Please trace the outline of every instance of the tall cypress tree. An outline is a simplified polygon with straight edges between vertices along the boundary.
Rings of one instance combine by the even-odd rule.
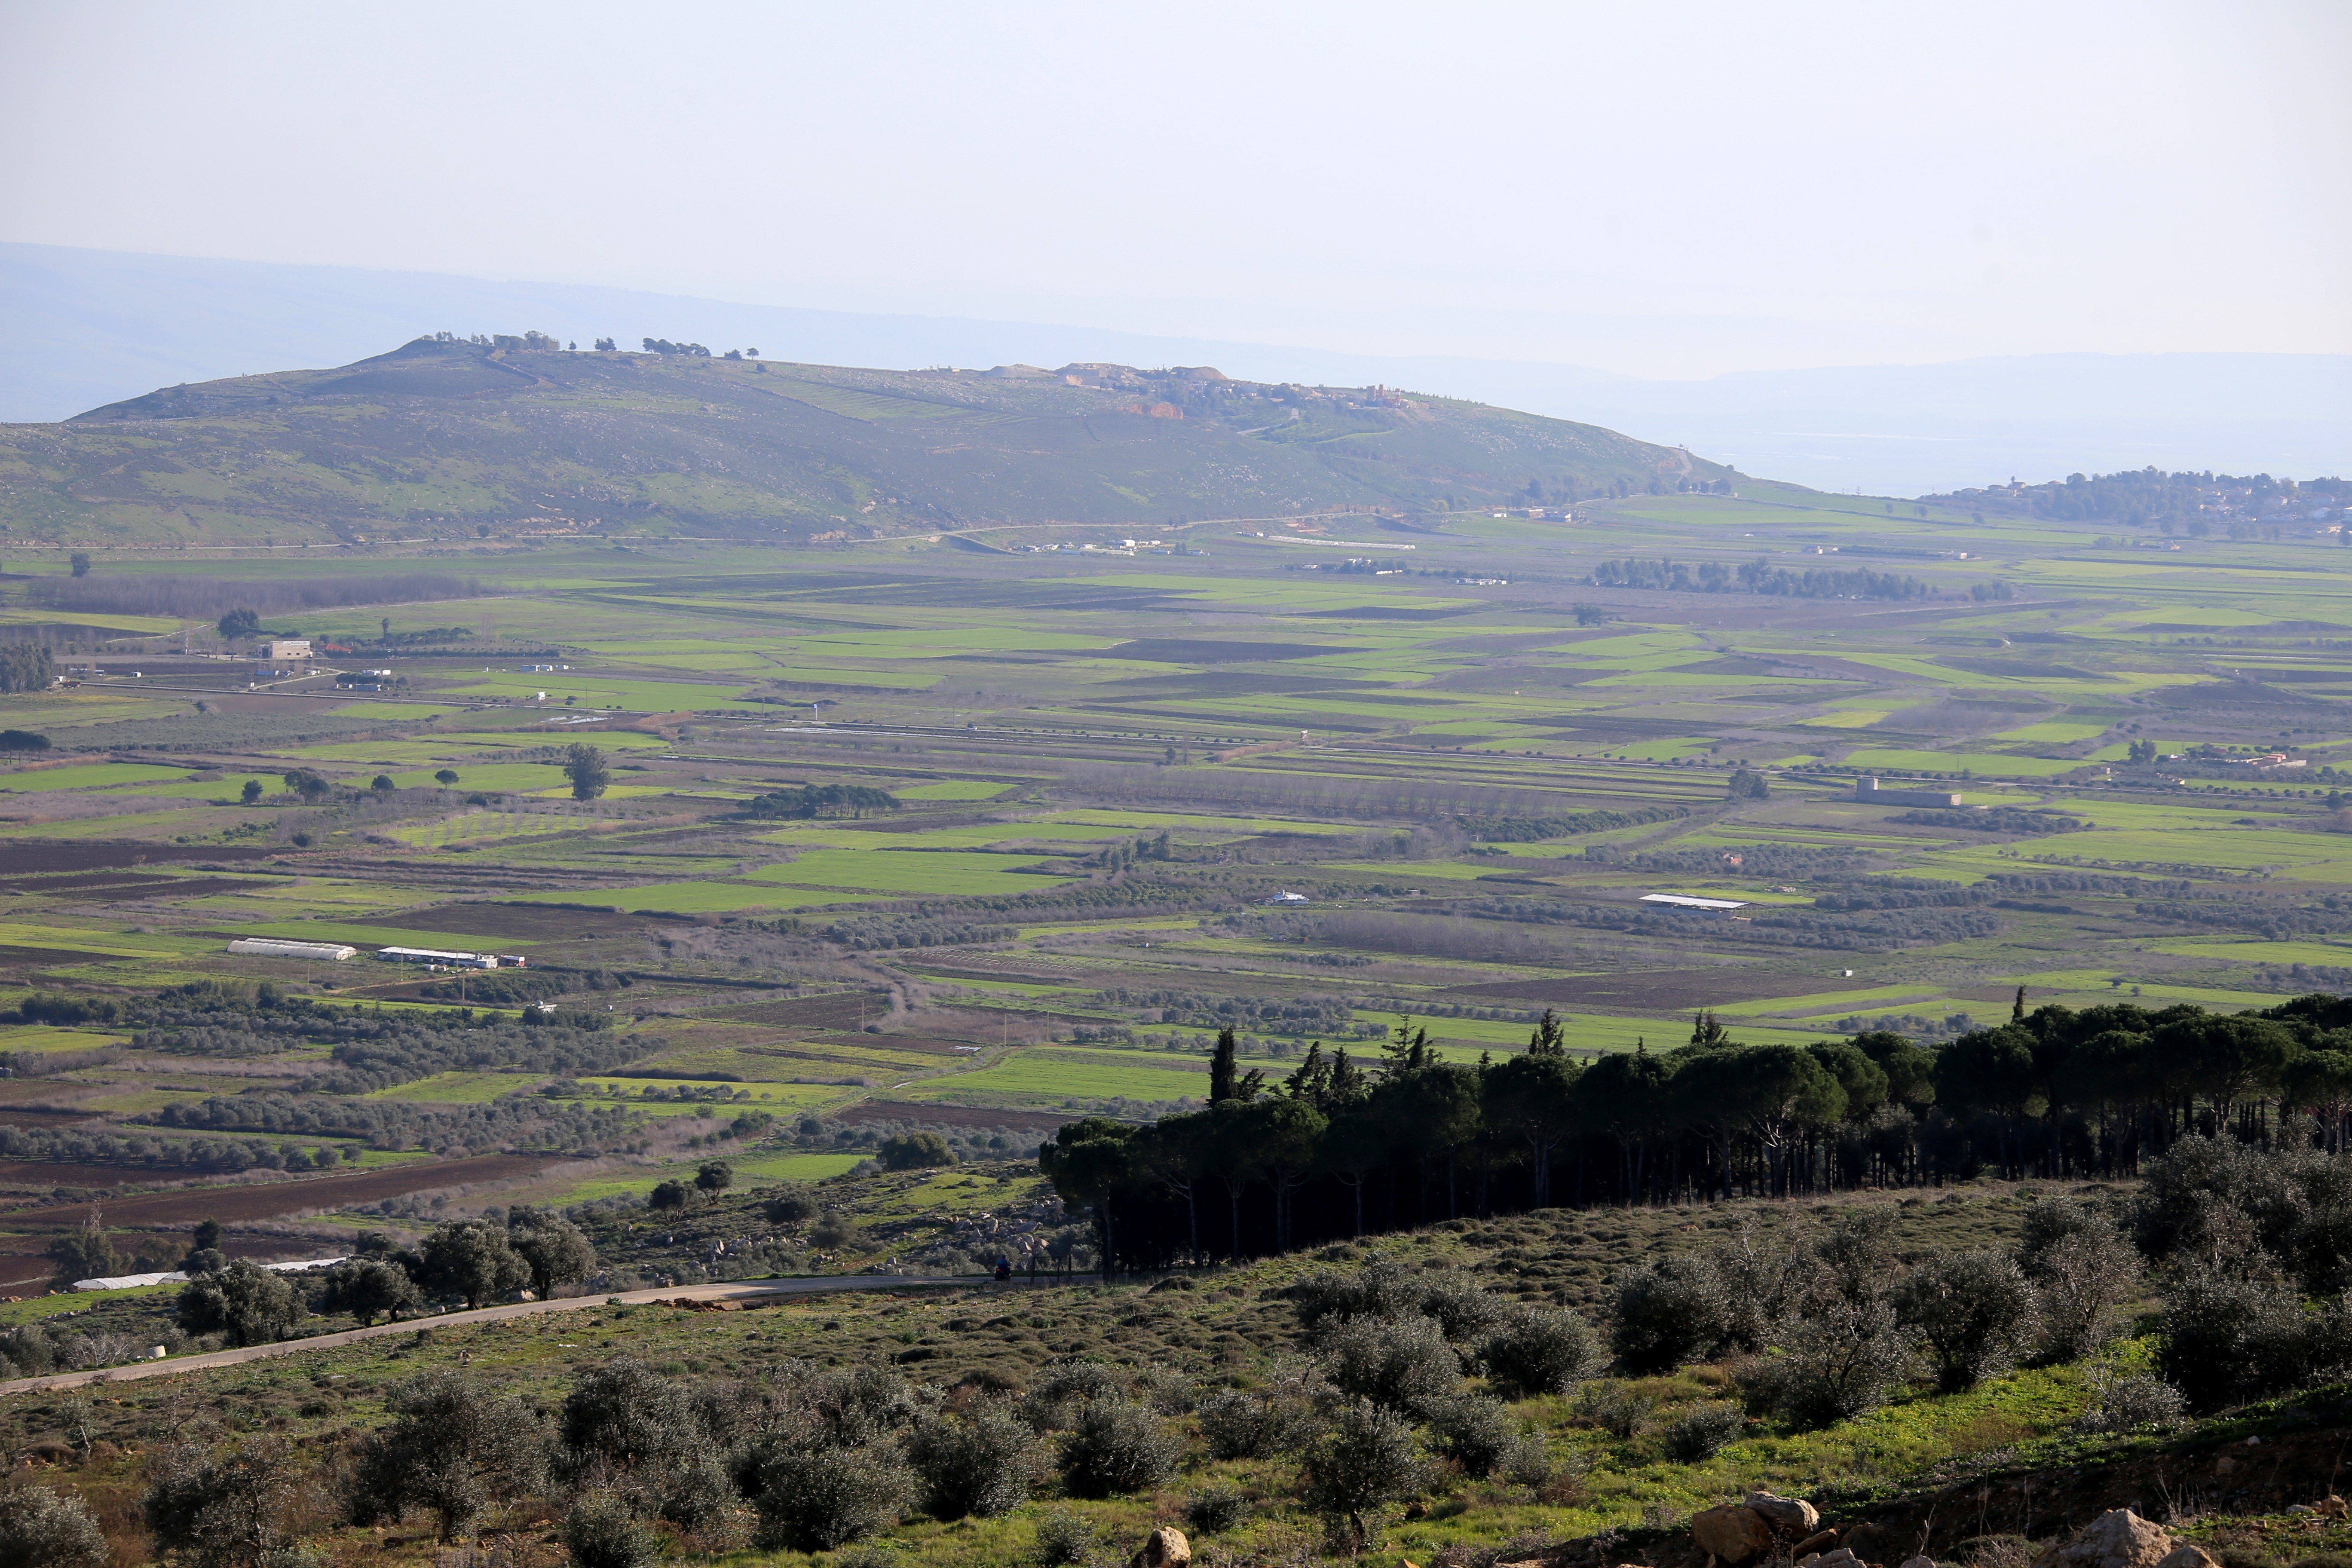
[[[1220,1031],[1216,1040],[1212,1063],[1210,1103],[1213,1105],[1235,1100],[1238,1068],[1238,1048],[1234,1029],[1228,1027]]]

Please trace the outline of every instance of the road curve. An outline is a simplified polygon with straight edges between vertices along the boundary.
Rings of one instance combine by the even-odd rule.
[[[893,1290],[911,1288],[1018,1289],[1026,1284],[1001,1285],[985,1276],[930,1277],[862,1275],[774,1279],[669,1288],[509,1304],[386,1323],[300,1339],[86,1371],[0,1382],[0,1395],[62,1389],[163,1376],[331,1348],[371,1339],[547,1313],[600,1309],[614,1301],[631,1306],[680,1300],[751,1301],[862,1290]]]

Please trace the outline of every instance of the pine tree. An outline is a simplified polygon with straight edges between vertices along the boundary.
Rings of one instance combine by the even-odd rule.
[[[1540,1056],[1565,1057],[1564,1029],[1552,1009],[1547,1007],[1530,1038],[1528,1048],[1529,1054]]]
[[[1210,1104],[1215,1105],[1237,1099],[1238,1047],[1234,1030],[1228,1027],[1221,1030],[1217,1037],[1212,1060]]]

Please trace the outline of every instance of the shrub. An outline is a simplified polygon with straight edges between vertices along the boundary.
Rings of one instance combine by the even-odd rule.
[[[1311,1332],[1321,1328],[1327,1320],[1349,1317],[1390,1317],[1419,1314],[1431,1289],[1418,1272],[1390,1258],[1378,1258],[1349,1275],[1320,1270],[1287,1290],[1304,1327]]]
[[[1041,1519],[1035,1528],[1034,1560],[1042,1568],[1059,1568],[1086,1563],[1100,1543],[1095,1526],[1083,1516],[1067,1510],[1058,1510]]]
[[[1502,1297],[1483,1289],[1471,1280],[1444,1276],[1427,1288],[1420,1301],[1419,1311],[1437,1321],[1449,1341],[1470,1341],[1494,1329],[1510,1316],[1510,1303]]]
[[[1605,1360],[1598,1337],[1580,1315],[1565,1309],[1536,1308],[1521,1310],[1480,1346],[1480,1356],[1489,1380],[1511,1397],[1526,1397],[1566,1392],[1572,1385],[1599,1373]]]
[[[1252,1512],[1247,1498],[1237,1489],[1226,1483],[1215,1483],[1192,1495],[1183,1506],[1182,1518],[1187,1530],[1193,1534],[1205,1535],[1223,1533],[1244,1522]]]
[[[1876,1409],[1909,1376],[1913,1357],[1908,1341],[1896,1325],[1892,1308],[1885,1302],[1836,1300],[1823,1306],[1816,1315],[1796,1321],[1781,1335],[1781,1354],[1757,1363],[1741,1380],[1752,1407],[1767,1410],[1801,1427],[1824,1426]]]
[[[1595,1383],[1585,1387],[1577,1402],[1576,1414],[1620,1440],[1630,1440],[1641,1435],[1648,1426],[1655,1412],[1656,1398],[1637,1393],[1622,1383]]]
[[[1663,1446],[1666,1458],[1676,1463],[1694,1464],[1711,1458],[1742,1434],[1747,1417],[1735,1405],[1715,1404],[1699,1406],[1671,1422],[1663,1432]]]
[[[2034,1218],[2063,1199],[2032,1209],[2020,1259],[2040,1295],[2044,1355],[2052,1361],[2075,1360],[2095,1352],[2106,1338],[2111,1310],[2129,1297],[2141,1277],[2142,1266],[2137,1250],[2114,1225],[2085,1210],[2051,1215],[2037,1231]]]
[[[79,1495],[62,1493],[37,1486],[24,1486],[0,1493],[0,1563],[14,1568],[103,1568],[110,1560],[110,1549],[94,1513]]]
[[[792,1226],[817,1216],[820,1209],[813,1191],[799,1184],[787,1184],[771,1192],[762,1206],[763,1216],[772,1225]]]
[[[1541,1436],[1513,1418],[1502,1401],[1471,1394],[1445,1401],[1427,1412],[1426,1424],[1443,1456],[1454,1461],[1467,1476],[1482,1477],[1502,1472],[1517,1477],[1540,1473],[1549,1468]]]
[[[1329,1522],[1335,1544],[1357,1552],[1369,1543],[1372,1533],[1368,1515],[1384,1504],[1414,1495],[1425,1485],[1429,1469],[1410,1426],[1397,1414],[1363,1398],[1344,1405],[1314,1438],[1306,1454],[1301,1479],[1304,1501]]]
[[[1671,1258],[1659,1266],[1640,1265],[1621,1277],[1614,1290],[1611,1349],[1625,1372],[1637,1375],[1662,1374],[1706,1353],[1720,1340],[1725,1318],[1719,1279],[1707,1260],[1693,1257]]]
[[[1331,1383],[1346,1394],[1371,1400],[1389,1408],[1411,1410],[1454,1394],[1461,1384],[1460,1360],[1437,1322],[1429,1317],[1358,1317],[1343,1318],[1326,1325],[1318,1354]]]
[[[1164,1430],[1147,1408],[1123,1400],[1095,1400],[1081,1406],[1071,1430],[1060,1440],[1059,1465],[1066,1489],[1075,1497],[1099,1498],[1137,1491],[1155,1486],[1173,1473],[1181,1457],[1182,1442]]]
[[[657,1542],[622,1500],[606,1493],[586,1496],[573,1505],[564,1521],[562,1537],[571,1568],[647,1568],[656,1555]]]
[[[2283,1286],[2255,1279],[2193,1277],[2181,1281],[2168,1296],[2161,1321],[2162,1345],[2158,1362],[2165,1379],[2179,1391],[2191,1411],[2208,1412],[2300,1381],[2305,1361],[2305,1316],[2294,1291]]]
[[[760,1517],[759,1545],[806,1552],[831,1551],[893,1525],[903,1512],[912,1487],[909,1476],[884,1453],[866,1448],[835,1448],[764,1456],[758,1465],[759,1489],[754,1500]]]
[[[2147,1373],[2121,1373],[2110,1368],[2094,1368],[2088,1379],[2093,1402],[2075,1424],[2082,1430],[2096,1433],[2125,1433],[2149,1429],[2168,1430],[2182,1424],[2186,1403],[2180,1391],[2160,1378]]]
[[[545,1471],[546,1449],[535,1415],[517,1399],[481,1387],[451,1368],[422,1373],[394,1388],[387,1401],[394,1419],[369,1437],[360,1456],[352,1496],[357,1523],[400,1517],[414,1508],[436,1515],[442,1542],[462,1538],[495,1498],[516,1496],[535,1485]]]
[[[1212,1457],[1219,1459],[1265,1458],[1290,1451],[1300,1443],[1314,1419],[1314,1388],[1304,1376],[1290,1375],[1278,1378],[1262,1390],[1226,1391],[1212,1394],[1200,1403],[1197,1415],[1201,1429]]]
[[[1051,1431],[1068,1426],[1077,1409],[1091,1402],[1124,1400],[1129,1393],[1129,1382],[1120,1371],[1103,1363],[1076,1358],[1052,1361],[1041,1368],[1021,1405],[1022,1415],[1039,1431]]]
[[[885,1169],[896,1171],[951,1165],[957,1163],[956,1156],[944,1137],[935,1131],[917,1131],[893,1136],[883,1141],[877,1147],[877,1154]]]
[[[249,1441],[227,1455],[214,1457],[192,1443],[169,1449],[154,1462],[142,1504],[142,1518],[160,1548],[177,1552],[194,1568],[248,1568],[287,1552],[293,1544],[286,1524],[302,1476],[289,1446],[275,1438]]]
[[[1005,1412],[992,1409],[963,1419],[939,1418],[918,1427],[907,1445],[909,1462],[921,1485],[921,1505],[926,1512],[943,1522],[969,1516],[991,1518],[1011,1511],[1027,1500],[1035,1462],[1035,1439],[1027,1427]]]
[[[1917,1264],[1895,1295],[1899,1323],[1919,1333],[1935,1370],[1940,1392],[1959,1393],[2012,1366],[2032,1336],[2038,1306],[2034,1290],[2014,1261],[1998,1251],[1978,1250],[1941,1252]]]

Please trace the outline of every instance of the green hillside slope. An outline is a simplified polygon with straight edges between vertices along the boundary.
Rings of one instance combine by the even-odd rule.
[[[574,353],[425,339],[341,369],[287,372],[163,390],[56,425],[0,426],[0,520],[14,538],[97,542],[429,539],[548,531],[829,540],[1020,521],[1132,524],[1346,508],[1415,512],[1527,500],[1531,482],[1550,500],[1714,483],[1729,470],[1601,429],[1472,404],[1372,390],[1236,384],[1211,372],[1071,366],[1073,374],[858,370],[670,353]]]

